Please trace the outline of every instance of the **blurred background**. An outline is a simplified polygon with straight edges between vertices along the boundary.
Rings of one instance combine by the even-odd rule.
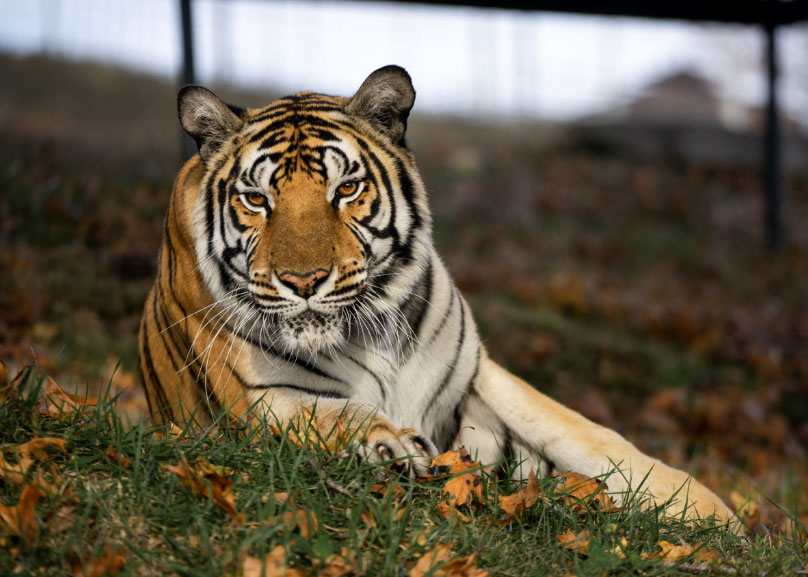
[[[557,399],[627,436],[646,451],[697,474],[736,507],[751,498],[745,512],[765,532],[778,529],[783,517],[767,497],[791,511],[808,507],[808,151],[808,26],[802,22],[777,27],[781,218],[775,243],[766,227],[765,132],[767,113],[767,35],[763,26],[399,3],[244,0],[191,0],[194,78],[234,103],[259,106],[282,94],[308,89],[349,96],[372,70],[393,62],[409,69],[418,94],[408,137],[432,197],[437,245],[473,308],[492,356]],[[122,410],[134,419],[146,411],[136,372],[136,334],[143,302],[152,283],[170,186],[185,156],[176,116],[176,92],[187,73],[179,0],[0,0],[0,358],[13,368],[34,360],[64,385],[99,389],[112,382]],[[756,3],[804,10],[803,1]]]

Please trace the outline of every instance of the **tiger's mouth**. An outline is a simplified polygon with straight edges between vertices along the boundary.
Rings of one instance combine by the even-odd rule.
[[[337,347],[345,341],[345,321],[341,315],[320,313],[311,309],[308,309],[297,315],[280,320],[278,324],[278,331],[281,342],[288,350],[304,350],[313,353]]]

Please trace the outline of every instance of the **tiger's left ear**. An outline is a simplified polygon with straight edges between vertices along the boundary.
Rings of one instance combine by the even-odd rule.
[[[409,75],[403,68],[393,65],[388,65],[373,72],[363,83],[351,99],[345,110],[350,114],[360,117],[385,134],[397,145],[402,145],[407,126],[407,120],[415,99],[415,92]]]

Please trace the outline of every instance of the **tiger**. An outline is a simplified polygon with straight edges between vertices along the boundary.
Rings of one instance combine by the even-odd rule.
[[[553,400],[491,360],[483,345],[470,309],[435,249],[427,191],[405,137],[416,94],[408,72],[392,64],[370,74],[351,98],[303,91],[254,109],[229,105],[202,86],[185,86],[178,94],[178,121],[199,148],[178,173],[169,202],[155,280],[145,305],[138,338],[139,368],[154,422],[208,427],[221,415],[272,419],[280,426],[299,425],[316,414],[319,431],[332,431],[348,422],[361,458],[373,464],[401,460],[412,476],[425,476],[435,455],[452,447],[465,447],[480,463],[495,464],[512,458],[515,479],[570,470],[591,477],[606,476],[618,502],[631,491],[644,490],[648,503],[664,506],[668,514],[730,522],[733,514],[720,498],[691,476],[641,452],[625,438]]]

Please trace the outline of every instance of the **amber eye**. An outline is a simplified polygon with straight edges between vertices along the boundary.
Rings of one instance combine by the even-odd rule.
[[[260,193],[246,193],[245,197],[249,204],[256,207],[263,207],[267,205],[267,197]]]
[[[355,193],[359,186],[359,181],[350,181],[341,184],[337,189],[337,193],[342,196],[349,196]]]

